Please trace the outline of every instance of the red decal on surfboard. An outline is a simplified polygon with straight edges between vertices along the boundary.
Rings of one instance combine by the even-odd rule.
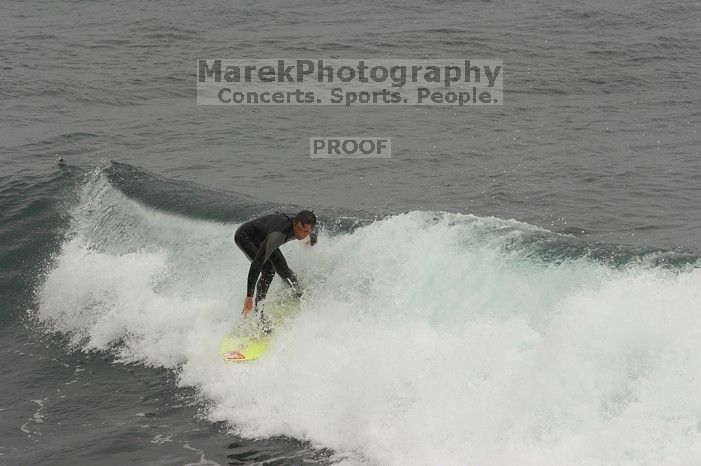
[[[246,359],[245,355],[238,351],[232,351],[228,353],[227,353],[225,357],[226,359],[233,360],[241,360]]]

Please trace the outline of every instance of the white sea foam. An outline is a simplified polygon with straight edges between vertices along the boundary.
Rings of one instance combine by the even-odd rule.
[[[36,315],[52,329],[68,333],[79,348],[112,351],[123,360],[179,369],[179,383],[197,387],[211,405],[210,419],[228,421],[237,433],[250,437],[287,435],[333,449],[348,460],[391,465],[424,464],[698,464],[701,450],[701,269],[676,272],[640,266],[617,269],[585,259],[555,262],[535,260],[508,246],[537,229],[515,222],[453,214],[414,212],[379,221],[350,233],[323,237],[313,249],[293,242],[282,249],[307,288],[300,314],[278,333],[268,355],[252,364],[226,364],[216,357],[217,342],[239,321],[248,263],[232,243],[234,225],[189,220],[144,208],[98,180],[86,188],[86,199],[74,212],[73,233],[63,246],[39,291],[41,305]],[[272,296],[285,292],[277,279]]]

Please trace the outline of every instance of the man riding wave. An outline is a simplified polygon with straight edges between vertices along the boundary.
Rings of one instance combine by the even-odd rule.
[[[277,213],[263,216],[249,221],[241,225],[236,231],[234,237],[236,245],[241,249],[251,262],[247,280],[247,290],[242,313],[245,318],[254,307],[254,293],[256,309],[265,298],[272,279],[276,273],[301,296],[296,276],[289,267],[279,247],[292,239],[303,240],[310,236],[310,244],[316,244],[316,236],[312,231],[316,224],[316,218],[313,212],[304,209],[293,218],[283,213]]]

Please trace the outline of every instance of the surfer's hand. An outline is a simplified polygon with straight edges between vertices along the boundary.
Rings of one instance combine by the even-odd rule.
[[[242,314],[245,319],[250,312],[253,306],[253,298],[249,296],[247,296],[244,301],[243,309]]]

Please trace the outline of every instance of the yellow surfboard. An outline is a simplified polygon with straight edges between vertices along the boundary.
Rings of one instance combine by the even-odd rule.
[[[220,343],[219,354],[225,361],[236,362],[242,362],[254,360],[265,354],[273,337],[273,334],[264,334],[253,322],[256,316],[251,315]],[[264,306],[264,313],[274,328],[278,328],[283,325],[295,314],[299,311],[299,300],[289,301],[272,302]]]
[[[227,336],[220,345],[219,349],[219,353],[223,359],[227,361],[240,362],[253,360],[258,358],[264,354],[268,347],[269,337],[263,337],[259,338],[251,337],[243,337]]]

